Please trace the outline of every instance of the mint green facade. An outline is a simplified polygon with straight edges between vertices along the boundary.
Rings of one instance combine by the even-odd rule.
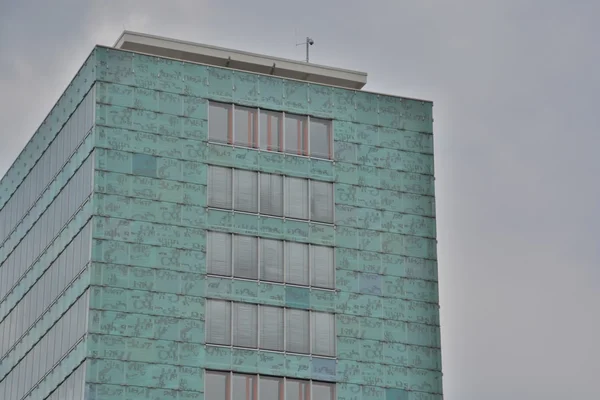
[[[0,303],[0,322],[23,297],[55,257],[84,226],[89,226],[92,238],[82,243],[89,251],[89,259],[45,317],[31,326],[30,334],[0,362],[0,379],[8,375],[49,328],[79,297],[88,310],[83,334],[50,372],[23,392],[31,399],[82,398],[93,400],[204,399],[204,370],[230,371],[336,382],[337,400],[441,400],[442,386],[437,274],[433,162],[432,103],[282,79],[97,47],[30,143],[0,183],[0,206],[6,203],[29,169],[88,92],[95,98],[94,126],[69,162],[83,164],[89,155],[93,163],[93,193],[24,277]],[[299,308],[335,313],[337,359],[205,345],[205,307],[207,298]],[[280,285],[213,277],[206,274],[206,230],[335,246],[336,290],[294,289]],[[207,208],[207,173],[209,164],[334,182],[335,221],[331,226]],[[212,100],[333,119],[334,161],[266,152],[208,142],[208,104]],[[67,165],[56,179],[53,191],[37,200],[49,204],[76,169]],[[13,245],[28,231],[26,227],[9,237],[0,248],[0,261],[8,257]]]

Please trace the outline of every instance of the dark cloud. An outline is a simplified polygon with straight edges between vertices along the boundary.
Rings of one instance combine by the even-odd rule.
[[[537,0],[380,2],[348,1],[343,3],[309,0],[293,5],[272,0],[250,2],[182,1],[119,2],[60,0],[46,3],[26,1],[0,3],[0,24],[0,174],[7,169],[79,67],[95,43],[112,45],[123,28],[302,60],[304,48],[294,45],[308,34],[316,40],[311,55],[313,62],[369,71],[369,90],[434,100],[438,220],[445,399],[468,400],[598,398],[600,391],[594,381],[600,349],[597,338],[600,327],[600,275],[596,228],[600,222],[598,177],[599,114],[595,109],[600,88],[598,47],[600,3],[591,1],[568,3],[556,0]]]

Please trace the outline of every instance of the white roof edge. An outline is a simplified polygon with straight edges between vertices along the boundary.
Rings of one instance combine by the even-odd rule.
[[[185,60],[219,66],[259,73],[266,73],[276,76],[359,90],[367,83],[367,73],[309,63],[247,52],[243,51],[184,41],[135,32],[124,31],[120,36],[113,47],[121,49],[141,52],[154,55]]]

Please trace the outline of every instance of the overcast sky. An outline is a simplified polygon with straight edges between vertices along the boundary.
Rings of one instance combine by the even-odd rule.
[[[316,41],[310,52],[312,62],[369,72],[367,90],[433,100],[444,382],[445,400],[552,400],[600,398],[598,379],[600,352],[600,258],[597,234],[600,216],[598,175],[600,139],[598,101],[600,89],[600,57],[598,50],[600,2],[592,0],[476,0],[360,1],[354,0],[285,2],[273,0],[238,1],[196,0],[96,1],[74,0],[0,0],[0,176],[4,173],[61,94],[95,44],[113,45],[122,28],[301,60],[305,49],[294,45],[308,35]]]

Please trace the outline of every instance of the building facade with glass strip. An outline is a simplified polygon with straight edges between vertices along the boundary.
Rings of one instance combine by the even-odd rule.
[[[432,103],[363,91],[367,74],[127,32],[113,48],[97,46],[0,183],[0,399],[61,399],[352,400],[441,400],[442,390],[433,167]]]

